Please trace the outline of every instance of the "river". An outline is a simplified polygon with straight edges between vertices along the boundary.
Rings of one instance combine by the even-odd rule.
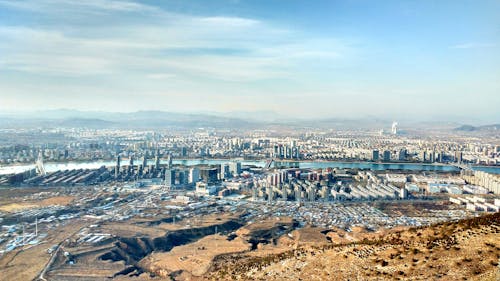
[[[298,161],[296,162],[280,162],[278,163],[292,167],[307,168],[353,168],[377,170],[398,170],[421,171],[451,172],[460,170],[458,167],[451,165],[433,164],[411,163],[382,163],[360,162],[346,162],[324,161]],[[90,162],[77,162],[55,163],[46,163],[45,168],[47,172],[51,172],[59,170],[84,169],[95,169],[103,166],[112,167],[116,165],[115,161],[94,161]],[[173,160],[173,164],[181,164],[187,166],[202,165],[212,165],[228,163],[232,160],[198,159],[192,159],[190,160]],[[8,165],[6,166],[0,166],[0,174],[6,174],[19,173],[34,167],[34,165]],[[485,171],[491,173],[500,174],[500,167],[473,166],[472,169]],[[265,167],[266,161],[241,161],[242,165],[253,165],[259,167]],[[121,161],[122,166],[128,165],[127,158]],[[149,160],[147,165],[153,165],[155,160]],[[136,160],[135,165],[142,163]],[[167,160],[162,160],[161,163],[165,164]]]

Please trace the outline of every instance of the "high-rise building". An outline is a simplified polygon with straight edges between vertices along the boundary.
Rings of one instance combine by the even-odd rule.
[[[292,158],[292,149],[290,147],[284,146],[284,158],[287,159]]]
[[[216,168],[204,168],[200,170],[200,175],[203,181],[204,181],[207,183],[214,183],[218,181],[218,169]]]
[[[406,188],[402,188],[401,190],[400,188],[400,193],[399,195],[400,199],[407,199],[408,197],[408,190]]]
[[[160,170],[160,154],[159,149],[157,149],[155,159],[155,168],[156,170]]]
[[[330,191],[327,185],[323,185],[325,186],[322,186],[321,192],[321,196],[324,201],[328,201],[329,197],[329,192],[330,194],[329,190]]]
[[[405,161],[407,156],[407,150],[405,149],[401,149],[398,154],[398,160],[401,161]]]
[[[372,153],[372,160],[374,161],[378,161],[379,159],[379,151],[377,150],[373,150]]]
[[[307,193],[308,200],[312,202],[315,201],[316,193],[316,192],[315,188],[311,187],[310,186],[307,190],[306,189]]]
[[[295,148],[294,146],[294,153],[293,151],[294,158],[299,159],[300,159],[300,146],[296,146]]]
[[[197,168],[191,168],[189,172],[189,183],[195,183],[199,181],[200,177],[200,170]]]
[[[167,187],[171,187],[175,185],[175,170],[171,169],[166,169],[165,172],[165,184]]]
[[[435,161],[435,151],[431,151],[429,154],[429,161],[432,163],[436,162]]]
[[[142,165],[144,169],[147,165],[147,151],[143,157],[143,160],[142,163],[143,161]]]
[[[274,145],[273,150],[273,157],[278,158],[280,157],[279,152],[279,147],[278,145]]]
[[[255,184],[252,190],[252,200],[255,201],[257,200],[258,194],[258,189],[256,185]]]
[[[274,190],[272,186],[267,186],[266,191],[266,192],[268,196],[268,202],[271,203],[273,201],[274,197]]]
[[[232,162],[229,164],[229,168],[231,173],[232,174],[234,178],[235,177],[239,176],[241,173],[241,162]]]
[[[115,179],[118,178],[120,172],[121,158],[119,154],[116,159],[115,174]]]
[[[231,173],[229,167],[229,165],[227,164],[221,164],[220,169],[220,179],[225,179],[229,178]]]
[[[133,173],[134,171],[134,160],[132,155],[131,155],[129,160],[128,173]]]
[[[172,160],[172,156],[169,152],[168,156],[167,167],[167,169],[171,169],[172,168],[172,164],[173,158]]]
[[[386,149],[383,153],[383,161],[385,162],[389,162],[391,159],[391,151],[387,150]]]
[[[444,162],[444,155],[445,157],[444,151],[442,151],[438,153],[436,159],[437,162],[442,163]]]
[[[460,151],[456,151],[455,154],[455,161],[460,164],[461,162],[462,164],[463,158],[463,153]]]
[[[188,183],[188,181],[187,172],[183,171],[180,171],[178,174],[178,178],[179,184],[184,185]]]
[[[427,150],[426,152],[425,150],[421,152],[420,158],[422,162],[427,162],[428,158],[427,160]]]

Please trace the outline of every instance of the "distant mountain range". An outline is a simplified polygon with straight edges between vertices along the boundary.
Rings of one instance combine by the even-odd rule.
[[[67,110],[52,110],[29,113],[5,115],[1,118],[3,127],[13,127],[17,126],[40,127],[54,126],[65,127],[110,128],[161,128],[174,127],[195,128],[204,127],[225,128],[250,127],[257,126],[259,122],[235,118],[203,114],[188,114],[157,111],[141,111],[125,113]]]
[[[99,129],[100,128],[120,128],[143,129],[174,128],[190,129],[201,128],[249,129],[304,128],[345,129],[363,130],[370,129],[390,129],[393,120],[374,117],[347,118],[287,119],[283,116],[270,111],[219,113],[182,113],[159,111],[115,112],[93,111],[83,111],[67,109],[57,109],[32,112],[16,113],[0,113],[0,128],[33,127],[66,127],[73,128],[82,127]],[[471,132],[476,131],[496,133],[500,125],[473,126],[469,125],[460,126],[456,123],[434,121],[436,122],[404,122],[403,129],[424,130],[431,128],[441,131]]]
[[[463,125],[454,129],[454,131],[471,132],[479,131],[486,132],[484,131],[494,132],[499,131],[500,133],[500,124],[495,124],[491,125],[477,126],[467,125]]]

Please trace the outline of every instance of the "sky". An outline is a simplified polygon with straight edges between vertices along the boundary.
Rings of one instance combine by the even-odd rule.
[[[11,112],[66,108],[70,109],[124,112],[143,110],[159,110],[177,112],[204,112],[271,111],[282,116],[301,118],[356,117],[408,118],[428,120],[434,119],[491,122],[500,122],[500,0],[467,1],[458,0],[426,1],[367,1],[356,0],[332,1],[262,0],[167,0],[163,1],[75,0],[0,0],[0,111]]]

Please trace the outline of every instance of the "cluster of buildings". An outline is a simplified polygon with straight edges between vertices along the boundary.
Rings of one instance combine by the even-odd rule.
[[[45,172],[41,153],[34,169],[18,174],[0,177],[0,184],[12,184],[19,183],[26,186],[77,186],[103,184],[117,182],[132,183],[134,187],[143,187],[153,185],[161,185],[171,189],[195,189],[200,195],[228,195],[244,189],[252,189],[253,198],[264,198],[270,201],[278,199],[286,201],[315,201],[379,199],[406,199],[409,193],[422,193],[435,194],[440,193],[461,194],[465,193],[482,194],[490,192],[500,195],[500,176],[468,169],[463,169],[460,176],[453,175],[427,174],[390,173],[376,174],[372,171],[333,169],[306,169],[294,168],[277,170],[270,167],[242,167],[241,161],[230,161],[215,165],[199,165],[193,166],[173,165],[173,157],[171,153],[164,157],[158,148],[150,159],[146,156],[136,160],[132,155],[123,165],[121,155],[117,155],[114,166],[108,167],[103,166],[97,169],[81,169],[58,171],[49,173]],[[167,158],[166,162],[160,162],[161,158]],[[284,151],[290,148],[283,147]]]
[[[488,200],[484,198],[476,196],[471,197],[450,197],[450,202],[459,205],[465,205],[466,209],[471,211],[492,212],[500,212],[500,199]]]
[[[158,152],[162,155],[171,155],[179,159],[197,159],[202,158],[225,159],[242,158],[251,159],[318,160],[352,161],[401,162],[447,163],[494,165],[500,164],[500,145],[493,139],[454,135],[434,136],[424,136],[401,133],[397,123],[393,123],[390,134],[380,134],[370,131],[344,130],[337,131],[308,129],[308,131],[282,132],[270,129],[255,131],[235,131],[224,129],[202,129],[186,131],[172,131],[164,132],[118,129],[71,129],[61,128],[41,130],[37,129],[26,129],[22,133],[9,132],[8,136],[12,138],[0,144],[0,165],[20,163],[33,163],[40,152],[47,161],[56,162],[104,160],[114,160],[118,152],[122,158],[130,159],[153,158]],[[36,136],[35,140],[26,136]],[[21,141],[26,137],[26,145]]]
[[[46,207],[36,208],[14,212],[11,217],[6,217],[5,214],[0,214],[0,222],[1,226],[0,233],[0,256],[4,253],[9,252],[17,248],[36,245],[41,243],[47,236],[47,232],[41,233],[39,230],[39,225],[56,224],[69,221],[78,217],[78,214],[64,213],[65,207],[56,205]]]
[[[346,229],[359,225],[371,228],[404,225],[417,226],[466,217],[477,212],[499,212],[500,176],[462,167],[461,173],[396,172],[342,169],[272,168],[272,161],[293,162],[308,160],[370,161],[377,162],[410,162],[496,165],[500,163],[500,146],[495,141],[464,137],[422,137],[403,134],[395,122],[388,135],[374,132],[320,130],[303,132],[283,133],[271,130],[236,132],[229,130],[202,129],[178,132],[161,132],[126,130],[90,130],[84,129],[28,130],[22,131],[28,145],[20,145],[15,132],[11,133],[13,140],[2,140],[0,147],[0,165],[36,162],[35,168],[16,174],[0,175],[0,185],[41,186],[62,189],[76,200],[64,206],[33,207],[10,213],[0,213],[0,254],[21,247],[43,243],[48,231],[78,220],[88,220],[96,223],[126,221],[137,217],[150,219],[167,217],[186,222],[194,217],[222,212],[240,213],[247,222],[283,216],[291,217],[303,225],[307,224],[324,227],[340,227]],[[425,215],[391,216],[374,206],[385,203],[410,204],[417,198],[427,202],[428,198],[449,200],[445,208],[429,211]],[[109,160],[113,165],[90,169],[75,169],[45,172],[43,161],[85,161]],[[79,233],[77,243],[94,245],[111,238],[109,234],[93,228],[86,228]],[[221,164],[173,165],[173,159],[222,159]],[[268,161],[264,167],[241,165],[244,159]],[[20,198],[29,201],[40,201],[45,198]]]
[[[346,201],[387,199],[385,200],[404,199],[408,199],[408,190],[404,187],[400,188],[392,185],[372,182],[364,183],[352,181],[352,176],[344,174],[324,173],[320,174],[316,173],[304,173],[300,170],[293,169],[291,170],[282,170],[269,174],[266,178],[254,180],[252,191],[253,200],[262,199],[270,202],[277,201],[316,202],[314,201]],[[350,178],[347,182],[343,180]]]
[[[462,177],[468,182],[474,185],[481,186],[490,191],[496,194],[500,194],[500,175],[494,174],[489,173],[482,171],[462,170]]]
[[[115,167],[102,169],[108,173],[109,181],[99,185],[63,189],[77,199],[69,205],[27,209],[11,214],[0,214],[2,229],[0,236],[0,249],[7,251],[33,243],[39,243],[43,240],[39,234],[31,235],[40,230],[33,224],[42,225],[43,229],[56,228],[62,224],[81,219],[96,221],[127,221],[134,217],[149,218],[175,214],[174,220],[184,220],[200,214],[207,214],[219,212],[241,212],[247,221],[260,220],[277,216],[288,216],[303,224],[327,227],[341,227],[347,229],[357,225],[373,228],[381,226],[390,227],[401,225],[418,226],[453,219],[459,219],[481,211],[497,211],[500,204],[491,191],[482,186],[468,184],[468,180],[452,174],[424,174],[394,173],[340,169],[270,169],[242,166],[240,162],[229,162],[218,165],[189,167],[167,163],[143,168],[143,175],[154,171],[152,177],[127,180],[128,175],[138,175],[142,165],[120,165],[117,173]],[[431,194],[430,189],[436,185],[440,188],[438,193],[449,192],[452,196],[450,208],[429,211],[427,215],[403,216],[390,216],[375,207],[377,203],[412,204],[414,199],[425,199],[424,193]],[[109,234],[91,229],[80,235],[78,243],[94,245],[109,238]],[[69,179],[77,175],[62,174]],[[460,193],[471,193],[475,196],[464,196]],[[461,192],[455,191],[454,186],[460,187]]]

